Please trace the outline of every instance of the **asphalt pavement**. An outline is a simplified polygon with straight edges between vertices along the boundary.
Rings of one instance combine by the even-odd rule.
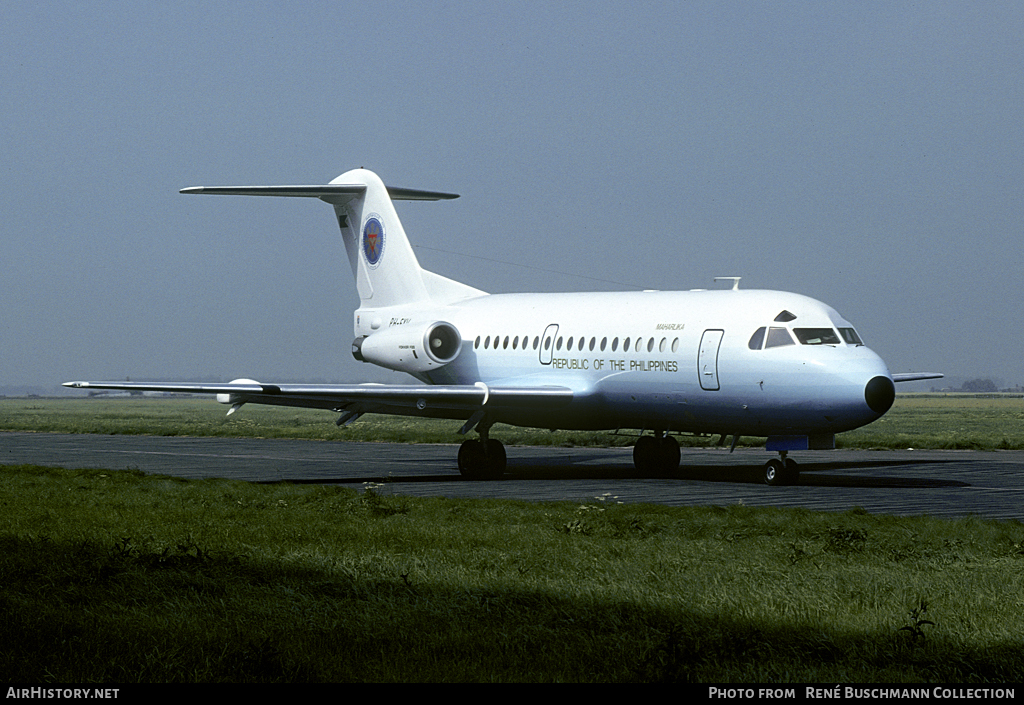
[[[792,453],[802,469],[798,485],[770,488],[761,480],[762,464],[774,455],[758,449],[683,449],[679,474],[668,477],[641,476],[634,472],[630,448],[508,447],[508,473],[498,481],[466,481],[457,473],[455,445],[367,443],[263,439],[242,439],[31,433],[0,433],[0,465],[31,464],[71,468],[137,469],[149,473],[189,478],[219,477],[252,482],[341,483],[358,486],[371,481],[387,483],[383,491],[412,496],[491,497],[532,501],[611,501],[688,506],[746,504],[752,506],[803,507],[815,510],[844,511],[857,507],[880,514],[956,517],[970,514],[988,518],[1024,520],[1024,451],[873,451],[845,450]]]

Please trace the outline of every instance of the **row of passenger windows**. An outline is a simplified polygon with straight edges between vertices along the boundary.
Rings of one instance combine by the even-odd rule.
[[[537,351],[540,346],[540,336],[534,336],[531,345],[529,337],[489,336],[482,339],[479,335],[475,340],[474,348],[479,349],[482,345],[484,349],[518,349],[526,350],[530,348]],[[670,342],[664,337],[658,341],[654,338],[645,339],[641,337],[634,338],[626,337],[622,342],[621,352],[633,351],[638,352],[654,352],[656,346],[659,352],[677,352],[679,347],[679,337]],[[609,348],[609,340],[606,336],[598,342],[595,336],[588,340],[583,336],[576,338],[559,336],[554,342],[554,351],[564,350],[568,352],[573,350],[582,351],[586,348],[590,351],[597,349],[602,352]],[[616,337],[611,340],[610,351],[615,352],[619,350],[620,339]],[[544,340],[544,349],[550,351],[553,340],[549,337]]]
[[[795,345],[792,334],[796,335],[797,340],[803,345],[839,345],[843,341],[851,345],[864,345],[854,328],[839,328],[839,336],[833,328],[793,328],[792,333],[785,327],[761,327],[754,332],[748,344],[749,349],[757,350],[790,345]]]
[[[844,342],[851,345],[864,345],[854,328],[839,328],[839,334],[832,328],[795,328],[791,331],[784,327],[761,327],[756,330],[747,345],[752,351],[797,344],[793,338],[794,333],[801,345],[838,345]],[[515,337],[495,335],[475,338],[474,349],[507,349],[538,350],[541,343],[541,336],[533,336],[532,343],[529,336]],[[627,337],[622,340],[621,352],[654,352],[656,346],[660,354],[670,350],[674,353],[678,351],[679,337],[675,338],[669,343],[667,338],[635,338]],[[609,338],[603,337],[598,344],[596,337],[591,337],[588,342],[585,336],[564,338],[560,335],[554,342],[554,351],[590,350],[604,352],[609,349]],[[620,338],[616,337],[610,341],[610,352],[619,351]],[[544,350],[550,350],[552,345],[551,337],[544,339]]]

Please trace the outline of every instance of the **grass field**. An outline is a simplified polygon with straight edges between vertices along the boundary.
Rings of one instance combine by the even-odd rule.
[[[0,430],[79,433],[298,438],[324,440],[457,443],[464,439],[457,432],[460,422],[368,415],[346,428],[335,427],[333,414],[324,411],[249,405],[227,418],[226,408],[207,398],[132,398],[50,399],[11,398],[0,400]],[[924,395],[899,395],[894,406],[885,417],[863,428],[837,436],[837,446],[853,448],[1024,449],[1024,400],[1020,396]],[[496,425],[490,434],[510,445],[631,445],[636,437],[626,430],[619,436],[604,432],[555,432]],[[683,437],[679,440],[685,445],[707,445],[718,441],[718,437]],[[743,445],[762,445],[764,439],[747,438]]]
[[[334,486],[259,485],[225,480],[185,481],[128,471],[74,471],[8,465],[0,485],[0,672],[8,682],[57,682],[554,681],[799,682],[1021,682],[1024,676],[1024,523],[873,516],[859,510],[840,514],[743,507],[680,508],[617,504],[610,497],[584,498],[573,504],[393,497],[386,485],[357,490]]]
[[[1024,524],[1016,521],[948,520],[743,507],[688,508],[617,504],[609,495],[560,504],[403,497],[384,484],[356,490],[335,486],[260,485],[226,480],[181,480],[135,472],[0,466],[0,673],[9,683],[522,681],[775,683],[1024,682]],[[370,419],[339,430],[328,413],[249,406],[230,418],[212,401],[191,399],[0,399],[0,430],[454,442],[457,423]],[[1018,449],[1024,445],[1024,410],[1021,398],[900,397],[888,416],[865,429],[839,437],[843,446]],[[552,433],[504,428],[498,434],[508,443],[630,444],[630,436]]]

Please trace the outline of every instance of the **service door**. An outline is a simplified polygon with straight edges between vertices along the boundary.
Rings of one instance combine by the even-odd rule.
[[[700,385],[704,390],[716,391],[720,389],[718,374],[718,358],[719,348],[724,334],[724,330],[706,330],[703,334],[701,339],[698,357],[698,372]]]

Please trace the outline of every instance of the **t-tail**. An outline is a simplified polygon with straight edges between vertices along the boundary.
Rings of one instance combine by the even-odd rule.
[[[299,186],[190,187],[180,190],[185,193],[319,198],[333,206],[337,222],[341,231],[363,310],[378,310],[398,306],[444,304],[486,294],[485,292],[422,269],[409,242],[393,205],[393,200],[444,200],[458,198],[457,194],[391,187],[387,187],[375,173],[364,169],[355,169],[338,177],[326,185]]]

